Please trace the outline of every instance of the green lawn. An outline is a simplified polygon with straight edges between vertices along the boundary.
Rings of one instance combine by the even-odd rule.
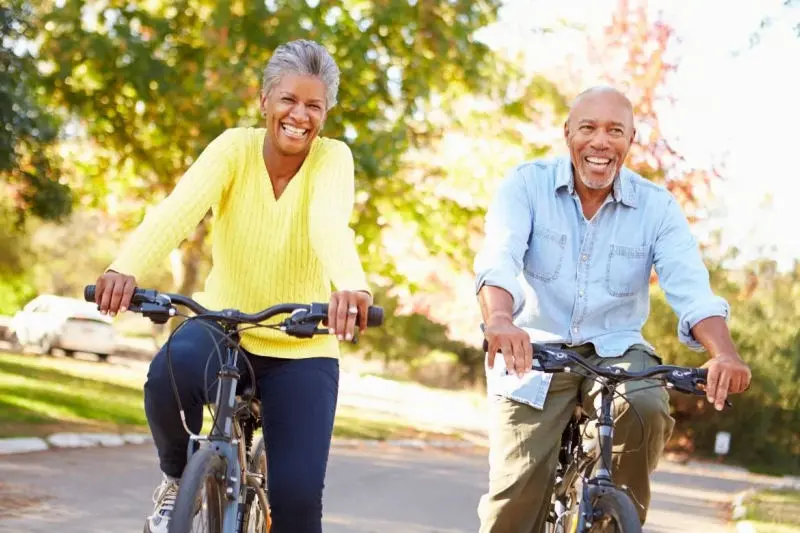
[[[41,436],[60,431],[147,432],[146,421],[142,404],[142,387],[145,377],[146,367],[141,364],[131,367],[65,358],[13,354],[0,352],[0,437]],[[334,433],[337,437],[381,440],[418,437],[453,438],[458,436],[429,433],[416,429],[400,420],[374,413],[342,407],[338,410]],[[207,412],[206,421],[211,420]]]
[[[141,389],[144,377],[127,368],[106,364],[61,358],[0,353],[0,437],[23,436],[41,436],[56,431],[84,431],[137,430],[146,424],[142,403]]]
[[[800,533],[800,492],[789,490],[764,490],[756,493],[745,501],[746,514],[745,519],[754,526],[756,533]]]

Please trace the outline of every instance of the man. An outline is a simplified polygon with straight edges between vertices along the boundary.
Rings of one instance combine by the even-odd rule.
[[[481,498],[478,510],[482,533],[536,533],[543,531],[561,434],[578,400],[593,414],[594,382],[573,374],[543,374],[532,371],[531,341],[551,343],[578,351],[591,362],[639,370],[661,362],[640,332],[649,312],[649,276],[653,266],[670,305],[679,317],[678,336],[690,348],[709,351],[707,398],[720,410],[728,394],[742,392],[750,385],[751,371],[738,355],[727,328],[728,304],[711,292],[708,274],[686,219],[671,193],[622,166],[635,135],[631,102],[621,93],[611,88],[597,86],[577,96],[563,129],[570,157],[534,161],[517,167],[502,183],[487,213],[485,244],[475,259],[476,285],[489,347],[486,362],[490,401],[489,491]],[[616,483],[629,486],[643,524],[650,501],[649,475],[655,468],[673,428],[665,389],[634,381],[623,389],[629,402],[615,401],[615,451],[614,474]]]

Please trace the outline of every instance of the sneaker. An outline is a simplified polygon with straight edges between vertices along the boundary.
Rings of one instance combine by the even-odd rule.
[[[178,480],[164,475],[162,482],[156,489],[153,496],[153,500],[155,504],[153,514],[147,518],[145,531],[149,533],[167,533],[169,523],[174,506],[178,490]]]

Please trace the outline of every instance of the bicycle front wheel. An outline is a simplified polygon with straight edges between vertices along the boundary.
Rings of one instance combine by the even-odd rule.
[[[593,498],[592,506],[600,517],[595,519],[589,532],[594,533],[642,533],[642,528],[637,511],[630,497],[619,489],[604,489]]]
[[[226,501],[222,480],[225,474],[225,459],[213,450],[208,448],[203,448],[193,454],[181,479],[175,505],[169,527],[170,533],[222,533],[223,518]]]
[[[266,452],[264,439],[260,438],[258,442],[253,448],[249,458],[248,472],[259,475],[263,482],[261,486],[249,488],[247,496],[247,503],[242,531],[245,533],[269,533],[271,526],[271,520],[266,492]]]

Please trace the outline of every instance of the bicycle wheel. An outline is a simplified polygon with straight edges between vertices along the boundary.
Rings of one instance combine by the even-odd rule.
[[[266,457],[265,444],[263,436],[252,449],[248,466],[248,471],[252,473],[260,474],[264,482],[261,488],[265,498],[262,500],[255,490],[248,491],[247,502],[242,531],[244,533],[269,533],[271,526],[271,520],[266,495]]]
[[[225,474],[225,459],[210,448],[203,448],[193,454],[182,476],[169,528],[170,533],[192,533],[196,532],[211,533],[221,533],[226,502],[222,480]]]
[[[641,533],[642,529],[638,514],[632,501],[628,495],[617,489],[605,489],[593,498],[592,506],[600,517],[595,519],[589,531],[593,533]]]

